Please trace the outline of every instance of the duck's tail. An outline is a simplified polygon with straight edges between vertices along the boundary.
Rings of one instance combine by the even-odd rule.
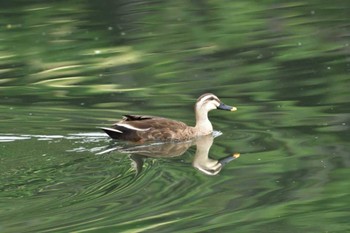
[[[112,128],[104,127],[100,127],[100,129],[101,129],[112,138],[115,139],[119,139],[123,133],[122,131]]]

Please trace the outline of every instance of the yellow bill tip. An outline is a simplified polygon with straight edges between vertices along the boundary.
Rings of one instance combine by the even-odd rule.
[[[230,111],[237,111],[237,108],[236,107],[232,107]]]
[[[235,153],[232,155],[235,159],[236,158],[240,157],[240,153]]]

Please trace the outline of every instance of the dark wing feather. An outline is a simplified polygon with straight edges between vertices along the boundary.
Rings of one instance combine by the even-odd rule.
[[[139,121],[151,119],[155,118],[157,118],[152,116],[138,115],[123,115],[123,120],[126,121]]]

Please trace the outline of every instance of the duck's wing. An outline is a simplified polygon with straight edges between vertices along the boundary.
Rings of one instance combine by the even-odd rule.
[[[124,115],[122,120],[118,122],[113,124],[112,127],[101,127],[102,130],[112,138],[115,139],[119,139],[133,141],[139,141],[142,139],[138,134],[138,132],[141,132],[148,131],[152,125],[153,120],[158,117],[140,115]]]
[[[179,140],[188,137],[183,135],[189,130],[185,130],[189,127],[185,123],[161,117],[140,115],[125,115],[122,120],[114,124],[113,124],[111,128],[100,128],[103,130],[112,138],[130,141],[136,141],[140,142],[147,141],[158,141]]]
[[[124,115],[122,120],[116,123],[114,123],[112,127],[123,132],[132,131],[137,131],[142,132],[150,130],[148,129],[153,129],[154,127],[158,128],[159,126],[158,122],[162,121],[167,120],[167,119],[159,117],[142,115]]]

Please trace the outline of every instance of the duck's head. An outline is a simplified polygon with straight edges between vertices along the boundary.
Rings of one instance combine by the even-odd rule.
[[[208,112],[214,109],[217,109],[229,111],[235,111],[238,109],[235,107],[229,106],[220,101],[220,100],[218,97],[211,93],[205,93],[198,98],[195,107],[196,111],[204,112]]]

